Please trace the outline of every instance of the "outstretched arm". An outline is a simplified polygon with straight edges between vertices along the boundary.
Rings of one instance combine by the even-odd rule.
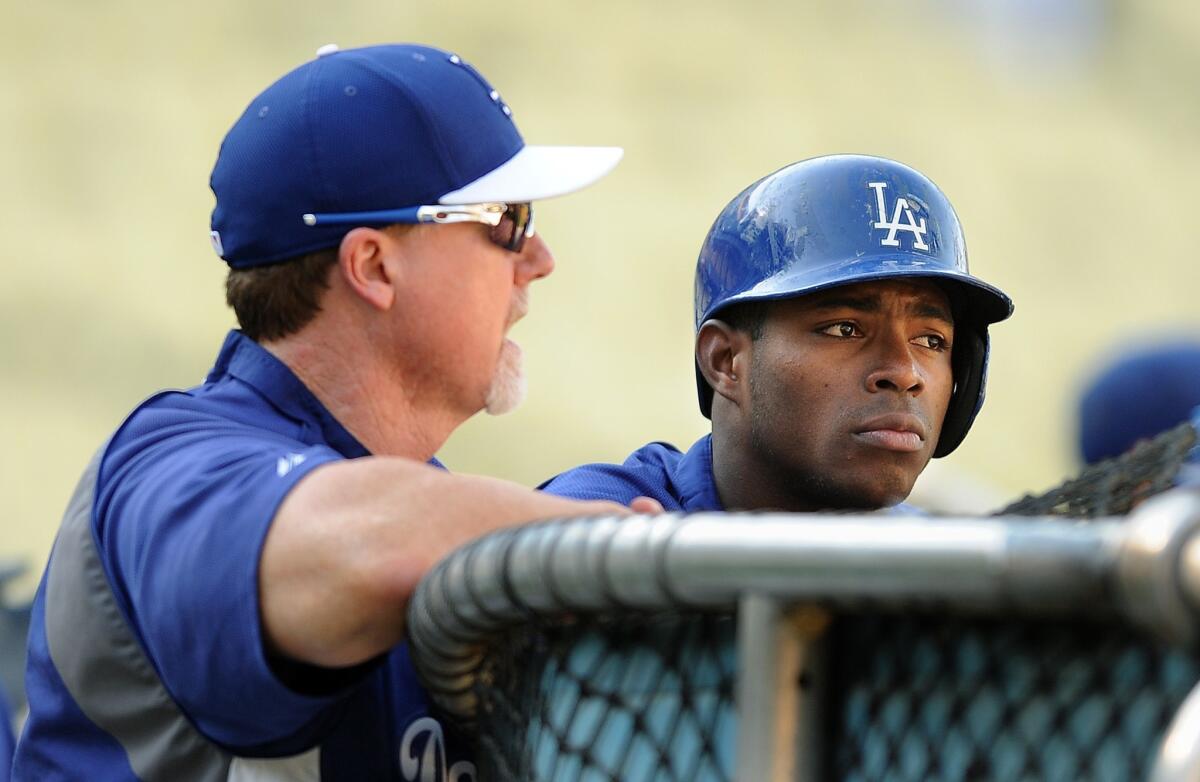
[[[281,504],[266,538],[260,561],[259,591],[265,638],[273,651],[295,661],[330,668],[350,666],[370,659],[401,641],[407,603],[419,581],[441,557],[470,540],[497,529],[543,518],[628,513],[631,509],[607,502],[577,502],[536,492],[500,479],[448,473],[419,462],[396,457],[372,457],[324,464],[302,479]],[[640,512],[662,511],[654,500],[638,500],[631,507]]]

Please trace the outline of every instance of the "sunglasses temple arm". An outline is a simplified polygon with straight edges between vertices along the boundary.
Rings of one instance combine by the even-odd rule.
[[[302,216],[303,222],[309,226],[348,224],[354,223],[361,224],[367,224],[384,222],[403,223],[433,222],[437,207],[420,206],[391,210],[322,214],[307,213]]]

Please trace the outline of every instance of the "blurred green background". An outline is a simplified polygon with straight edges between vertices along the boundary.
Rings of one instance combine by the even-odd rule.
[[[525,348],[532,391],[523,409],[502,419],[477,418],[458,432],[441,454],[454,469],[501,475],[530,485],[581,461],[617,460],[650,439],[686,445],[707,429],[695,406],[691,353],[691,274],[701,239],[720,208],[746,184],[792,161],[830,152],[866,152],[898,158],[925,172],[948,193],[964,222],[974,272],[1009,292],[1018,304],[1014,319],[996,328],[988,404],[964,446],[926,477],[943,488],[985,484],[1000,500],[1047,487],[1075,470],[1073,404],[1082,376],[1110,344],[1200,329],[1193,238],[1200,225],[1200,5],[1176,0],[821,0],[742,3],[512,0],[503,4],[380,2],[315,3],[214,0],[198,4],[5,0],[0,72],[0,223],[4,228],[4,284],[0,286],[3,520],[0,553],[26,558],[39,571],[75,480],[94,449],[137,401],[159,388],[198,383],[233,320],[222,301],[223,265],[208,247],[209,172],[224,132],[260,89],[331,41],[347,46],[417,40],[453,49],[475,64],[502,92],[529,142],[619,145],[628,151],[615,174],[583,193],[539,205],[538,227],[557,253],[558,271],[534,288],[532,313],[514,332]]]

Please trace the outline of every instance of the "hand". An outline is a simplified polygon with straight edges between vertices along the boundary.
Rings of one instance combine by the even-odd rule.
[[[640,496],[633,499],[628,506],[623,506],[613,502],[596,500],[586,501],[567,500],[563,498],[559,501],[569,503],[573,510],[564,516],[593,515],[625,516],[635,514],[657,515],[665,512],[663,505],[656,499],[645,496]]]
[[[550,495],[540,495],[546,498],[548,505],[554,511],[541,514],[543,518],[558,517],[564,518],[582,516],[613,516],[620,517],[636,514],[658,515],[665,512],[661,503],[654,498],[643,496],[636,497],[627,506],[605,500],[576,500]]]
[[[665,512],[661,503],[657,500],[650,497],[641,496],[632,500],[629,507],[634,513],[645,514],[660,514]]]

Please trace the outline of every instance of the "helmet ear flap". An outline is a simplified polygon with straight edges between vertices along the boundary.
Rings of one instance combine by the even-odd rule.
[[[952,452],[966,436],[983,402],[988,346],[986,326],[981,329],[963,329],[957,334],[952,357],[952,369],[954,377],[954,389],[943,422],[939,439],[932,457],[940,458]]]

